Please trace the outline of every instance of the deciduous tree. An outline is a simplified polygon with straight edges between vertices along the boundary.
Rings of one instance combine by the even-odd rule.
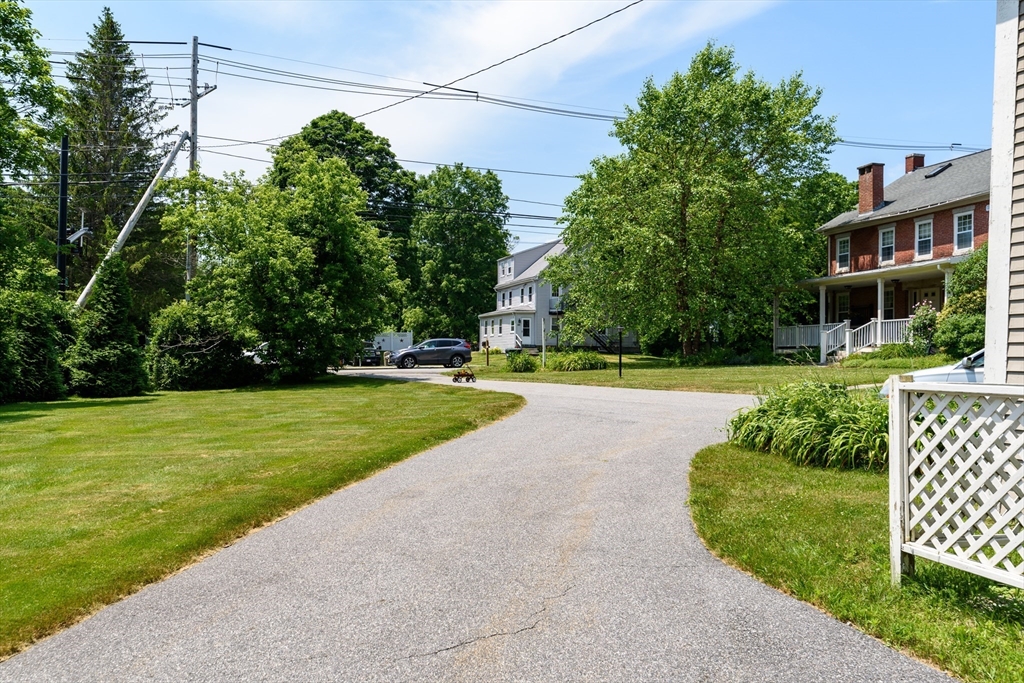
[[[642,340],[653,340],[670,330],[684,353],[692,353],[709,343],[732,344],[754,336],[767,338],[771,327],[771,302],[774,291],[788,287],[802,272],[802,238],[795,228],[780,219],[780,209],[802,181],[819,176],[825,169],[825,155],[836,139],[832,120],[815,113],[821,95],[796,75],[773,86],[748,73],[740,75],[731,49],[709,45],[694,57],[686,74],[674,74],[661,89],[648,79],[634,108],[628,108],[626,119],[615,124],[613,133],[626,150],[621,156],[596,158],[577,191],[567,198],[564,236],[569,250],[552,261],[548,279],[570,287],[563,333],[580,338],[591,329],[617,324],[637,331]]]
[[[507,253],[512,239],[505,225],[508,218],[507,198],[502,190],[500,179],[492,172],[478,172],[457,164],[452,167],[439,167],[421,179],[416,194],[417,214],[413,224],[412,237],[420,269],[420,286],[411,298],[412,306],[404,312],[405,325],[418,336],[451,336],[475,340],[479,333],[479,314],[493,308],[495,268],[496,261]]]

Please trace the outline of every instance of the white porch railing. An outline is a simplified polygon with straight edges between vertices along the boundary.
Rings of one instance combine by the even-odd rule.
[[[893,376],[890,399],[890,541],[892,582],[898,585],[902,575],[914,572],[914,557],[921,557],[1024,589],[1024,387],[1003,385],[928,384],[903,383]]]
[[[880,321],[879,326],[879,337],[876,345],[900,343],[906,342],[908,334],[910,319],[897,319]]]
[[[854,353],[864,348],[869,347],[874,345],[877,331],[877,321],[873,319],[870,322],[858,328],[849,331],[846,346],[846,351],[847,355]]]
[[[827,325],[822,326],[820,346],[820,362],[825,365],[828,356],[846,345],[847,339],[847,322],[844,321],[831,327]]]
[[[821,342],[822,325],[802,325],[798,326],[780,327],[775,330],[775,348],[791,349],[813,347],[819,346]],[[827,331],[842,326],[844,323],[830,323],[823,326]]]
[[[848,355],[869,347],[876,347],[887,344],[903,343],[907,340],[910,318],[880,321],[874,320],[856,329],[849,329],[849,341],[844,339],[840,346],[845,346],[845,350]],[[832,335],[839,334],[834,331],[846,323],[833,323],[824,325],[811,325],[780,327],[774,331],[775,349],[792,349],[821,346],[822,331]],[[832,347],[826,353],[832,353],[840,347]]]

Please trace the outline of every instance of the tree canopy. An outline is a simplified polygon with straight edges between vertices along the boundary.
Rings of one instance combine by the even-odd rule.
[[[412,204],[415,190],[415,174],[403,168],[397,160],[386,138],[376,135],[363,124],[344,112],[332,111],[314,119],[296,135],[284,140],[274,153],[274,163],[270,172],[270,181],[283,189],[292,183],[298,165],[304,162],[306,150],[312,150],[321,161],[330,158],[342,159],[357,179],[368,200],[362,214],[375,223],[382,235],[391,239],[391,250],[400,279],[406,282],[409,292],[417,287],[418,270],[409,238],[414,212]]]
[[[508,219],[508,199],[503,193],[500,180],[493,172],[478,172],[457,164],[451,167],[439,167],[420,179],[415,196],[417,211],[412,230],[412,239],[420,269],[419,285],[404,316],[405,325],[418,336],[451,336],[475,340],[479,333],[478,314],[494,307],[495,262],[507,253],[512,239],[505,225]]]
[[[61,91],[52,80],[48,52],[35,44],[39,34],[31,25],[31,12],[17,0],[2,0],[0,4],[0,173],[22,177],[25,172],[39,169],[43,160],[43,150],[60,136],[55,132],[60,119],[62,102]]]
[[[749,73],[740,75],[732,49],[708,45],[694,57],[686,74],[674,74],[661,89],[648,79],[634,108],[627,108],[627,117],[615,124],[613,134],[625,148],[623,155],[596,158],[578,189],[567,198],[564,237],[569,250],[553,260],[547,276],[553,283],[570,286],[563,335],[579,338],[594,329],[617,324],[637,331],[642,341],[652,341],[669,332],[684,353],[692,353],[709,343],[735,344],[770,331],[773,292],[789,287],[804,271],[802,240],[794,226],[781,219],[781,210],[802,183],[825,172],[825,156],[837,139],[832,120],[815,113],[821,94],[795,75],[774,86]]]

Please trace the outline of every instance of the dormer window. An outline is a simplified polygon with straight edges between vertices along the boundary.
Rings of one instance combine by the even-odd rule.
[[[837,252],[836,261],[838,270],[848,270],[850,266],[850,236],[838,238],[836,242],[837,248]]]

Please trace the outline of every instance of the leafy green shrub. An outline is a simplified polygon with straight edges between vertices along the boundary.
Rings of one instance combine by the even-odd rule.
[[[924,355],[930,352],[937,323],[938,314],[930,302],[924,301],[915,307],[908,329],[908,341],[918,355]]]
[[[953,273],[948,290],[949,299],[942,312],[938,315],[934,343],[945,353],[958,358],[968,355],[984,347],[985,339],[986,289],[987,283],[987,244],[966,258]]]
[[[554,371],[569,372],[606,369],[608,365],[606,360],[596,352],[583,350],[552,354],[547,361],[547,368]]]
[[[757,450],[779,454],[799,464],[827,467],[881,469],[886,466],[888,454],[888,404],[872,395],[851,395],[843,385],[814,382],[802,382],[769,389],[759,400],[759,405],[734,417],[729,424],[730,441]]]
[[[69,322],[67,307],[57,295],[53,273],[38,271],[15,273],[11,287],[0,289],[0,404],[15,401],[39,401],[59,399],[66,395],[60,358]]]
[[[181,391],[232,388],[254,383],[260,379],[260,366],[243,357],[244,345],[228,327],[215,321],[209,313],[198,305],[182,301],[170,305],[155,316],[152,322],[152,333],[147,350],[147,365],[152,383],[156,389]]]
[[[944,353],[957,358],[962,358],[984,347],[985,343],[985,314],[955,314],[942,317],[936,331],[934,342]]]
[[[130,321],[131,298],[125,265],[116,255],[104,264],[99,273],[92,298],[77,320],[78,334],[74,345],[68,350],[65,361],[70,373],[71,387],[74,392],[85,397],[110,397],[138,395],[146,389],[148,383],[138,331]]]
[[[909,358],[869,358],[870,354],[856,354],[842,361],[841,365],[845,368],[870,368],[893,369],[897,370],[906,369],[918,370],[946,365],[953,363],[958,359],[943,353],[938,353],[933,355],[921,356],[913,356]]]
[[[524,373],[537,371],[540,365],[538,360],[529,354],[520,351],[513,353],[506,353],[506,363],[502,370],[507,372]]]

